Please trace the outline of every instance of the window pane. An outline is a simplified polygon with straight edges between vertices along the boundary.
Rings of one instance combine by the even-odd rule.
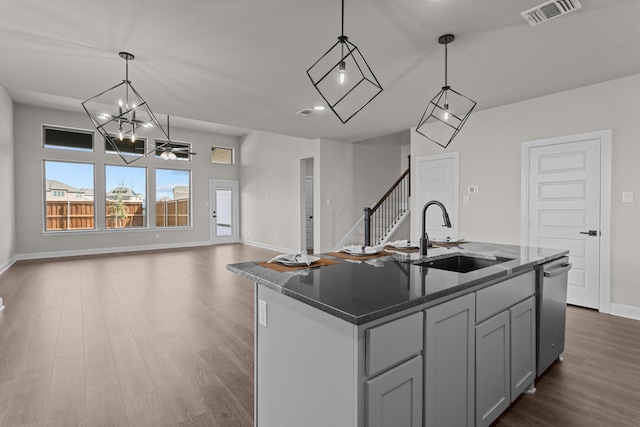
[[[232,192],[231,188],[216,188],[216,195],[217,220],[216,233],[217,236],[232,236]]]
[[[233,149],[229,148],[219,147],[212,147],[211,152],[211,163],[220,164],[226,164],[230,165],[233,164]]]
[[[161,140],[156,140],[156,158],[160,158],[164,160],[190,160],[191,150],[190,144],[188,143],[175,142],[167,143],[167,141]]]
[[[186,170],[156,169],[156,227],[165,227],[190,226],[190,171]]]
[[[94,196],[94,164],[44,161],[45,175],[45,231],[95,229]]]
[[[106,228],[110,229],[115,228],[137,228],[146,226],[146,168],[140,167],[118,166],[105,165],[106,199]]]
[[[44,147],[49,148],[67,149],[81,151],[93,151],[93,132],[89,131],[85,131],[62,129],[44,126],[43,128],[44,142]]]
[[[124,137],[122,141],[116,136],[113,136],[112,140],[108,141],[105,137],[105,152],[110,153],[117,153],[111,143],[115,144],[120,153],[127,155],[135,155],[142,156],[145,152],[145,144],[146,140],[143,138],[138,138],[133,142],[129,139]]]

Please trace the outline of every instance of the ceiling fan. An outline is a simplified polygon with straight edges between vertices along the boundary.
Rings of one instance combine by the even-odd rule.
[[[184,145],[177,143],[173,143],[170,138],[170,130],[169,115],[167,115],[167,139],[169,140],[164,143],[156,148],[156,153],[162,151],[159,157],[165,160],[173,160],[177,159],[179,154],[186,154],[187,158],[191,155],[196,155],[197,153],[191,151],[189,145],[185,144]]]
[[[196,152],[192,152],[188,146],[180,147],[172,146],[170,142],[161,147],[155,151],[162,151],[159,157],[165,160],[174,160],[178,158],[178,154],[196,155]]]

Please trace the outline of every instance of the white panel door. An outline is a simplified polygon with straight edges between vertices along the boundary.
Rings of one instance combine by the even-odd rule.
[[[212,244],[229,243],[234,243],[238,241],[238,190],[239,186],[237,181],[213,180],[210,183],[210,198],[211,220],[210,226],[211,234],[210,240]]]
[[[432,206],[428,209],[426,227],[430,239],[442,239],[446,237],[457,237],[457,199],[458,195],[457,182],[457,156],[439,157],[418,159],[419,181],[415,216],[417,225],[416,232],[419,238],[422,228],[421,219],[423,206],[429,201],[436,200],[444,204],[450,217],[452,228],[443,227],[443,218],[441,210],[436,206]]]
[[[586,140],[531,148],[530,153],[529,184],[529,246],[562,249],[568,249],[573,267],[569,274],[567,303],[592,308],[599,308],[600,244],[600,203],[601,193],[600,170],[600,139],[587,139]]]
[[[313,190],[314,182],[314,177],[305,177],[306,192],[305,207],[306,231],[306,250],[313,250],[314,246],[314,236],[313,232],[314,226],[313,216],[314,208],[313,202],[314,194]]]

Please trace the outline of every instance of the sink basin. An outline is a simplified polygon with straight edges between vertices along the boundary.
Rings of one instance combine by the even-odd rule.
[[[512,258],[498,257],[487,258],[468,255],[457,254],[448,257],[414,263],[414,265],[462,273],[466,273],[484,268],[512,260]]]

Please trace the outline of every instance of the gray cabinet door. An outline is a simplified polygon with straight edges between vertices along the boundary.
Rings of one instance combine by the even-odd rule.
[[[489,426],[510,404],[511,383],[510,378],[510,311],[504,311],[476,326],[476,427]]]
[[[532,297],[510,308],[511,348],[511,403],[528,387],[533,384],[535,377],[535,353],[536,349],[535,344],[535,298]]]
[[[422,427],[422,367],[423,361],[421,355],[416,357],[366,382],[367,390],[367,426],[372,427]]]
[[[425,427],[445,427],[474,426],[474,367],[475,345],[474,337],[475,311],[475,294],[469,294],[426,310],[425,325]]]

